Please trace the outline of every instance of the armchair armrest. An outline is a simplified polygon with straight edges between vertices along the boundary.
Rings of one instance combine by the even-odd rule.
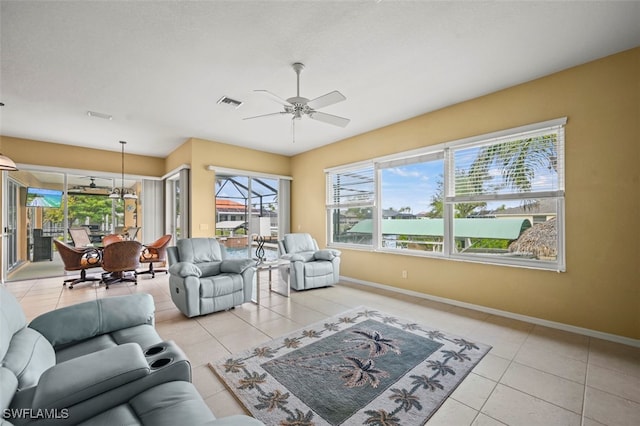
[[[139,345],[132,343],[127,343],[66,361],[51,367],[42,374],[35,392],[32,407],[37,409],[66,408],[146,376],[150,373],[150,369]]]
[[[286,254],[282,255],[281,258],[287,260],[291,262],[308,262],[314,260],[314,252],[298,252],[300,253]]]
[[[111,297],[78,304],[62,308],[41,315],[30,322],[29,327],[39,332],[56,348],[103,334],[144,324],[153,324],[155,308],[152,295],[140,293],[131,295]]]
[[[234,273],[241,274],[245,270],[250,267],[255,265],[255,261],[251,259],[226,259],[221,262],[220,267],[221,272],[226,273]]]
[[[341,253],[340,251],[332,249],[322,249],[324,250],[319,250],[314,253],[314,258],[318,260],[327,260],[332,261],[335,257],[339,257]]]
[[[182,278],[185,278],[190,276],[199,277],[203,274],[200,268],[194,264],[189,262],[178,262],[170,266],[169,271],[170,275],[175,275]]]

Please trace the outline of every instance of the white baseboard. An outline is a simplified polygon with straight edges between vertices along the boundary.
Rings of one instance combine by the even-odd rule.
[[[495,315],[527,322],[547,327],[588,336],[640,348],[640,340],[570,325],[500,310],[441,297],[431,295],[424,293],[404,289],[382,284],[352,278],[348,277],[340,276],[340,281],[350,282],[367,286],[434,301],[483,312]]]

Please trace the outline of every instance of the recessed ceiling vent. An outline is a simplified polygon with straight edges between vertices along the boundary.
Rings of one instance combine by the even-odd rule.
[[[224,104],[228,105],[237,109],[238,108],[242,105],[242,102],[233,99],[226,96],[222,96],[217,102],[219,104]]]
[[[91,111],[87,111],[87,115],[91,117],[104,119],[107,120],[111,120],[113,119],[112,115],[102,113]]]

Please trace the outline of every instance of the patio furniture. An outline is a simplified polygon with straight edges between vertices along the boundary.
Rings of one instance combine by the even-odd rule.
[[[53,241],[63,262],[65,271],[80,271],[80,277],[65,279],[63,285],[69,284],[69,289],[73,289],[74,285],[78,283],[100,281],[100,277],[87,277],[87,270],[93,268],[101,268],[101,254],[98,249],[91,247],[75,247],[55,239]]]
[[[340,251],[333,249],[326,249],[320,250],[315,239],[313,239],[309,233],[294,233],[290,234],[285,234],[283,239],[278,242],[281,258],[291,262],[290,269],[284,273],[290,273],[290,287],[296,290],[302,290],[333,285],[339,282]]]
[[[72,241],[75,247],[88,247],[93,246],[90,236],[89,230],[85,227],[69,227],[68,231]]]
[[[33,229],[33,244],[32,261],[35,262],[43,260],[47,260],[52,261],[53,259],[52,240],[52,236],[43,236],[43,229]]]

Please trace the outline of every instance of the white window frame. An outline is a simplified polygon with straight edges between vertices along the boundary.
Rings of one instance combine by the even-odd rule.
[[[360,162],[325,169],[327,188],[326,210],[327,214],[327,240],[330,247],[383,252],[405,255],[443,258],[452,260],[549,270],[561,272],[566,271],[564,197],[565,199],[564,128],[568,118],[562,118],[541,122],[448,142]],[[548,261],[522,258],[481,256],[455,252],[453,221],[455,203],[466,202],[508,200],[524,200],[527,199],[552,199],[556,202],[557,250],[557,259]],[[413,163],[422,158],[429,158],[443,154],[445,161],[443,174],[444,192],[443,206],[444,224],[443,249],[442,253],[383,248],[380,232],[381,226],[381,189],[380,168]],[[520,193],[489,194],[456,196],[452,187],[455,177],[453,157],[457,149],[493,144],[497,142],[520,139],[537,135],[556,132],[557,137],[557,162],[558,182],[555,188],[549,190]],[[373,201],[368,206],[372,208],[372,220],[373,224],[371,244],[347,244],[333,241],[332,214],[334,209],[347,206],[333,203],[330,192],[332,177],[338,174],[371,168],[375,170],[374,177],[375,181]],[[363,203],[356,206],[362,207]]]

